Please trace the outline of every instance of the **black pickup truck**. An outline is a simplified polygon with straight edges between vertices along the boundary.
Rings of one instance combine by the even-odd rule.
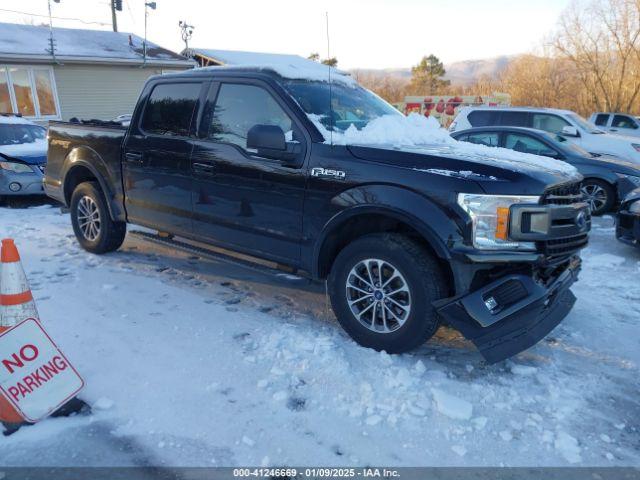
[[[50,124],[45,189],[48,195],[70,207],[72,224],[79,243],[89,252],[104,253],[120,248],[129,222],[198,242],[214,245],[279,264],[317,280],[326,280],[334,312],[344,329],[361,345],[393,353],[408,351],[422,344],[434,334],[441,323],[453,326],[476,345],[487,361],[496,362],[528,348],[548,334],[569,312],[576,300],[569,289],[580,270],[579,250],[587,244],[591,215],[580,194],[580,174],[562,162],[545,163],[537,158],[451,141],[432,145],[392,145],[367,141],[366,126],[390,117],[396,126],[407,120],[387,103],[338,72],[331,81],[294,75],[268,68],[212,67],[151,78],[145,85],[128,128],[89,122]]]

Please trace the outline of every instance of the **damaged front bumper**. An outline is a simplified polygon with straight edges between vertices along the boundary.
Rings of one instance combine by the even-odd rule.
[[[437,301],[434,305],[440,315],[452,326],[457,329],[468,339],[474,343],[488,363],[494,363],[510,357],[534,345],[555,328],[566,317],[577,299],[569,289],[576,280],[581,264],[579,257],[575,256],[561,273],[553,279],[544,283],[524,274],[509,274],[471,293]]]

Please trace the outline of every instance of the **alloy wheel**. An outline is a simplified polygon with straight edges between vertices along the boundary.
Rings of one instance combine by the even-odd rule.
[[[583,186],[582,185],[581,190],[585,198],[585,200],[589,205],[592,212],[596,212],[602,209],[606,204],[608,199],[607,197],[607,193],[604,188],[596,184],[587,184]]]
[[[347,277],[346,284],[346,298],[351,312],[360,323],[368,329],[377,333],[391,333],[402,327],[409,317],[411,310],[411,296],[408,284],[404,276],[395,266],[388,262],[380,259],[371,258],[360,261],[352,268]]]
[[[77,212],[77,217],[78,225],[85,239],[90,241],[94,241],[100,236],[101,220],[100,212],[96,203],[90,196],[84,196],[78,201]]]

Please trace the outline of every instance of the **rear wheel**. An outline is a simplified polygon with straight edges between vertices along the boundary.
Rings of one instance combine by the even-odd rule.
[[[356,240],[341,251],[333,264],[328,282],[332,305],[338,320],[347,333],[361,345],[390,353],[398,353],[411,350],[422,344],[435,333],[439,325],[439,319],[431,303],[446,296],[446,285],[438,264],[430,253],[416,242],[400,234],[371,234]]]
[[[603,181],[596,179],[585,179],[582,184],[581,191],[590,207],[592,215],[599,216],[611,211],[615,200],[615,191],[611,185]]]
[[[126,223],[112,220],[102,193],[97,182],[84,182],[77,186],[72,195],[70,209],[72,224],[77,240],[84,249],[93,253],[100,254],[117,250],[122,244],[126,235]]]

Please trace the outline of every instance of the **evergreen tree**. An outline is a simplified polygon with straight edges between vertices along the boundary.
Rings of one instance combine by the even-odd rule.
[[[446,73],[443,63],[434,54],[422,58],[418,65],[412,67],[411,91],[419,95],[432,95],[441,93],[441,90],[450,85],[450,81],[443,78]]]

